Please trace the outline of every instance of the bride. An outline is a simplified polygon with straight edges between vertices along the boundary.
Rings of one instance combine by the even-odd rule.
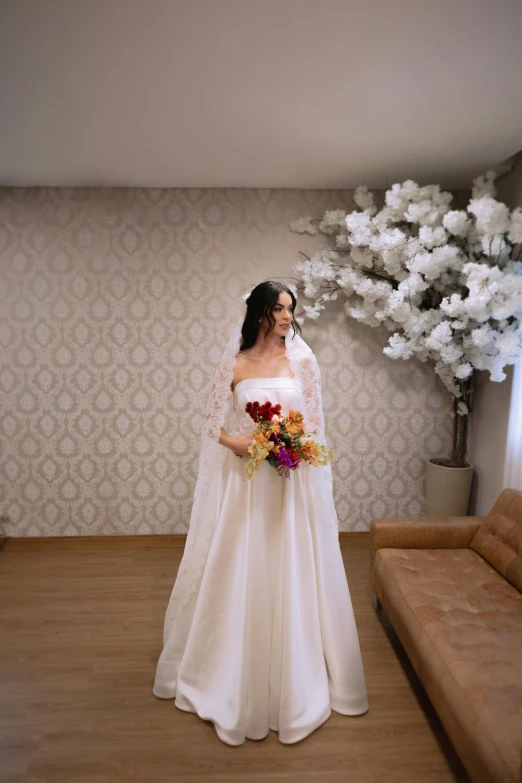
[[[165,616],[162,651],[157,666],[153,692],[157,698],[174,699],[176,707],[212,721],[219,738],[229,745],[241,745],[246,739],[261,740],[273,729],[283,744],[301,741],[329,718],[332,710],[352,717],[368,711],[367,693],[357,630],[338,538],[338,522],[333,499],[331,464],[316,467],[304,462],[285,479],[265,461],[250,481],[245,479],[245,461],[252,438],[253,420],[245,409],[247,402],[280,404],[282,415],[293,409],[302,411],[307,429],[320,444],[325,444],[320,374],[315,355],[299,335],[300,327],[294,319],[296,299],[292,290],[277,281],[265,281],[254,287],[246,301],[246,313],[236,325],[215,375],[203,422],[198,473],[186,545]]]

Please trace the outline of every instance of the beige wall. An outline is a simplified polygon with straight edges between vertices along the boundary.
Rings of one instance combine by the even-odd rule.
[[[469,513],[483,515],[488,513],[503,488],[510,403],[512,387],[513,366],[505,369],[507,379],[500,383],[490,382],[488,373],[483,372],[479,373],[471,422],[468,457],[475,467]]]
[[[50,189],[3,189],[0,193],[0,433],[0,511],[7,535],[136,534],[186,532],[196,475],[198,435],[211,377],[231,325],[243,311],[242,292],[268,276],[288,275],[300,249],[310,252],[324,239],[291,233],[287,222],[301,215],[322,213],[326,208],[351,207],[351,193],[342,191],[219,189]],[[428,364],[390,360],[381,353],[388,333],[349,322],[339,308],[304,326],[303,336],[316,352],[322,370],[327,433],[341,460],[334,465],[335,498],[342,530],[366,530],[373,516],[424,514],[424,459],[449,451],[451,430],[450,399]]]
[[[506,463],[506,451],[513,378],[513,366],[505,369],[507,379],[501,383],[489,381],[489,373],[483,372],[479,373],[471,424],[468,456],[475,468],[470,507],[470,513],[483,515],[488,513],[504,486],[504,475]],[[497,198],[509,205],[512,209],[522,204],[522,153],[513,158],[513,169],[497,180]]]

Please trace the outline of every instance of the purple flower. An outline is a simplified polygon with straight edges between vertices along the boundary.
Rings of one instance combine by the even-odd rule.
[[[298,464],[298,460],[292,460],[289,453],[286,448],[281,448],[278,455],[278,467],[280,468],[284,467],[288,469],[293,467]]]

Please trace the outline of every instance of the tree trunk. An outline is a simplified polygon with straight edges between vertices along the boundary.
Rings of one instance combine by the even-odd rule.
[[[473,375],[471,377],[462,381],[460,385],[462,396],[458,398],[454,397],[454,416],[453,437],[452,452],[450,462],[452,467],[468,467],[467,461],[466,463],[468,426],[469,414],[461,415],[457,413],[459,403],[462,402],[466,405],[469,411],[471,411],[472,395],[474,383]]]

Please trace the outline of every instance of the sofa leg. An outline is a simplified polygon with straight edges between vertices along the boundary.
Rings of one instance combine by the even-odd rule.
[[[374,607],[375,611],[378,611],[382,609],[382,605],[379,599],[375,594],[374,596]]]

